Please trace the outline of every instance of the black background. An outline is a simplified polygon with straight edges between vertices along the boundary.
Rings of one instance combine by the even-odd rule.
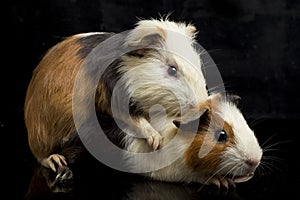
[[[239,193],[245,199],[274,197],[280,194],[296,192],[293,188],[297,184],[299,165],[295,164],[297,157],[297,148],[298,143],[295,139],[298,133],[297,126],[300,121],[300,99],[299,95],[300,83],[300,50],[299,46],[300,26],[300,2],[296,0],[191,0],[138,1],[130,0],[125,1],[117,0],[12,0],[3,7],[8,14],[4,18],[5,23],[2,24],[2,41],[4,53],[1,71],[1,84],[2,90],[0,120],[1,133],[4,137],[4,154],[9,158],[2,159],[10,174],[9,184],[13,197],[22,197],[27,190],[32,174],[35,162],[27,145],[27,138],[23,120],[23,107],[26,89],[31,77],[32,72],[46,50],[66,36],[78,33],[93,31],[110,31],[119,32],[133,28],[138,18],[157,18],[161,15],[171,13],[170,20],[192,22],[198,29],[197,41],[208,51],[216,63],[224,81],[226,89],[242,97],[240,107],[252,128],[256,131],[261,144],[272,136],[268,143],[287,142],[274,146],[281,152],[275,151],[269,155],[282,159],[279,163],[273,159],[271,167],[265,167],[262,174],[267,174],[242,185]],[[87,191],[83,190],[81,194]]]

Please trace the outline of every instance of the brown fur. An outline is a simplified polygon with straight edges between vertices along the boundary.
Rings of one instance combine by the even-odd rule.
[[[196,171],[205,171],[212,174],[220,163],[220,159],[219,158],[226,148],[235,144],[235,140],[233,131],[231,125],[225,121],[219,116],[213,113],[212,110],[217,111],[217,108],[212,109],[212,106],[216,106],[209,100],[199,106],[203,108],[208,110],[201,116],[197,133],[192,143],[188,149],[185,153],[185,156],[188,167],[189,166]],[[222,142],[220,143],[216,141],[214,131],[222,129],[226,131],[228,135],[228,141],[224,143]],[[199,158],[199,152],[202,145],[206,145],[209,147],[214,146],[209,153],[203,157]]]
[[[76,130],[73,120],[72,105],[81,107],[77,110],[87,111],[86,102],[81,102],[77,105],[72,104],[73,93],[72,93],[76,77],[81,66],[85,58],[89,53],[85,50],[83,55],[83,49],[89,48],[89,44],[84,44],[81,37],[74,36],[70,36],[51,48],[42,59],[34,71],[32,78],[29,84],[25,100],[24,112],[25,118],[25,123],[27,128],[29,145],[35,157],[39,160],[45,158],[56,151],[59,147],[65,143]],[[116,78],[118,80],[117,69],[121,62],[117,59],[107,69],[101,78],[97,86],[96,91],[95,108],[97,112],[106,113],[111,115],[110,100],[111,90],[114,86]],[[129,55],[123,57],[123,65],[128,62],[132,63],[128,66],[133,66],[132,61],[135,65],[141,62],[137,57]],[[88,74],[82,74],[84,86],[80,86],[86,90],[93,90]],[[77,96],[83,99],[86,92],[75,91]],[[143,56],[149,53],[147,49],[142,49],[138,52]],[[143,39],[152,41],[157,38],[155,34]],[[80,113],[83,121],[90,113]],[[141,114],[138,108],[133,112]]]
[[[33,73],[32,79],[28,87],[25,102],[25,121],[28,132],[28,138],[30,147],[34,155],[39,159],[44,158],[53,152],[57,148],[59,144],[67,138],[69,134],[75,132],[75,129],[72,122],[72,100],[70,91],[72,91],[73,87],[74,79],[82,61],[75,53],[81,48],[75,41],[77,39],[71,36],[49,50],[43,58]],[[45,87],[49,89],[48,92],[44,92]],[[51,70],[47,69],[51,66]],[[64,71],[60,69],[64,67]],[[64,87],[60,87],[63,83]]]
[[[69,137],[76,132],[76,129],[73,121],[72,104],[72,93],[76,76],[83,62],[83,58],[79,51],[84,47],[79,42],[77,36],[70,36],[53,47],[46,53],[33,73],[31,81],[29,84],[25,100],[24,115],[25,113],[25,121],[28,133],[28,137],[29,145],[35,157],[40,160],[48,156],[57,150],[64,142],[68,141]],[[107,90],[103,82],[100,82],[97,89],[97,100],[96,107],[97,111],[106,112],[110,112],[107,94]],[[90,84],[87,80],[85,84]],[[76,105],[80,107],[85,105]],[[88,89],[88,85],[84,87]]]

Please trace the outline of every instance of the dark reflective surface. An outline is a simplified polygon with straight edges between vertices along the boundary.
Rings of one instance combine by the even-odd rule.
[[[270,199],[279,197],[283,198],[287,195],[294,195],[298,196],[299,178],[297,171],[299,167],[297,160],[299,151],[298,148],[299,145],[296,139],[296,129],[300,121],[294,120],[265,119],[263,120],[254,120],[252,124],[260,142],[265,147],[270,149],[264,153],[264,158],[260,167],[254,177],[247,182],[238,184],[236,189],[228,191],[223,189],[218,189],[212,186],[203,186],[199,184],[194,184],[171,183],[155,181],[151,181],[141,176],[119,172],[105,166],[87,154],[84,159],[70,167],[74,173],[74,178],[72,182],[53,186],[51,184],[55,178],[55,174],[47,169],[39,166],[33,158],[26,144],[23,149],[19,148],[19,156],[14,159],[15,173],[12,174],[14,182],[12,188],[14,191],[13,196],[17,199],[99,199],[105,198],[114,199]]]
[[[300,122],[299,67],[300,4],[299,0],[253,0],[249,1],[229,0],[158,0],[148,1],[92,0],[88,1],[78,0],[10,0],[5,8],[9,15],[3,20],[10,26],[3,26],[3,43],[8,45],[3,48],[5,53],[3,57],[6,64],[1,67],[1,93],[0,130],[3,149],[1,163],[3,169],[1,173],[4,193],[8,195],[7,199],[44,199],[177,199],[273,199],[277,198],[286,199],[293,195],[295,200],[299,195],[299,143],[297,139]],[[138,17],[145,18],[154,17],[173,11],[172,19],[194,23],[199,30],[198,42],[208,51],[218,66],[227,90],[242,96],[241,107],[244,114],[255,118],[267,116],[273,119],[255,120],[250,125],[255,131],[260,143],[270,147],[265,153],[267,164],[263,164],[252,179],[245,183],[238,184],[235,191],[220,191],[210,187],[205,187],[198,191],[201,186],[196,184],[188,185],[150,181],[128,174],[124,174],[107,168],[91,158],[73,167],[76,178],[72,184],[56,188],[48,188],[47,180],[49,184],[54,177],[48,170],[39,168],[28,147],[26,131],[24,127],[23,110],[26,89],[34,69],[44,52],[64,37],[72,34],[91,31],[123,31],[131,28]]]

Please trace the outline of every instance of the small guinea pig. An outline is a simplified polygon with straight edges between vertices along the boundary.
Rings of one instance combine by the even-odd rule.
[[[160,154],[155,160],[160,160],[154,165],[159,165],[160,162],[179,152],[181,156],[168,166],[157,170],[144,173],[144,175],[156,180],[182,182],[196,182],[204,184],[213,184],[217,186],[226,188],[235,187],[235,183],[244,182],[250,179],[259,165],[262,157],[262,150],[253,132],[249,127],[242,114],[235,104],[236,96],[217,93],[218,94],[212,94],[206,102],[199,104],[198,113],[203,113],[199,119],[181,125],[179,121],[174,121],[174,123],[161,132],[164,138]],[[126,136],[125,138],[127,150],[133,152],[150,152],[150,148],[143,140]],[[135,156],[128,156],[128,162],[134,169],[146,168],[154,164],[154,160],[137,160]],[[169,144],[174,147],[163,150]],[[174,141],[176,134],[178,139]],[[197,110],[192,111],[197,113]]]
[[[131,50],[120,56],[105,69],[96,87],[89,87],[89,77],[85,77],[87,81],[82,83],[85,87],[87,93],[95,93],[95,111],[113,116],[111,105],[112,95],[116,84],[122,87],[123,95],[130,100],[128,105],[130,114],[130,119],[122,113],[117,113],[115,117],[130,125],[133,131],[146,139],[148,146],[155,150],[161,145],[162,135],[150,125],[148,113],[155,105],[159,105],[165,109],[169,122],[178,117],[188,110],[195,107],[206,100],[208,96],[205,80],[203,76],[201,67],[202,63],[199,54],[194,46],[196,30],[192,24],[178,23],[165,19],[140,20],[134,29],[122,34],[123,38],[112,45],[112,49],[122,48]],[[56,171],[58,166],[67,166],[67,161],[64,156],[56,153],[76,132],[72,110],[74,106],[73,101],[74,84],[79,70],[83,67],[87,67],[85,60],[94,49],[118,34],[110,33],[97,32],[74,35],[66,38],[48,50],[34,71],[27,90],[24,108],[24,114],[30,148],[33,154],[42,165]],[[76,109],[83,113],[82,121],[87,120],[91,114],[84,105],[75,105]]]

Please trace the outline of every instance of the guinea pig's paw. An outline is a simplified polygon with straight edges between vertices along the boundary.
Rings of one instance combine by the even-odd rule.
[[[233,180],[228,178],[216,178],[217,182],[218,182],[217,184],[218,188],[224,187],[222,188],[228,189],[235,188],[235,184]]]
[[[218,187],[219,189],[223,188],[227,189],[225,190],[231,189],[236,187],[234,181],[232,179],[221,177],[213,177],[209,182],[214,185]]]
[[[154,149],[152,150],[157,150],[161,144],[163,139],[163,137],[158,133],[154,133],[156,134],[153,134],[149,137],[147,139],[148,144]]]
[[[57,172],[56,175],[54,179],[48,177],[47,179],[47,183],[50,189],[54,192],[67,192],[73,189],[73,173],[69,167],[65,166],[60,166],[57,168]]]
[[[62,183],[67,181],[73,179],[73,173],[71,169],[69,167],[65,166],[59,166],[57,172],[57,176],[56,174],[55,181],[53,182],[58,183]]]
[[[236,187],[235,183],[234,183],[233,179],[225,178],[221,178],[221,180],[220,181],[222,186],[227,189],[232,189]]]
[[[57,171],[56,168],[56,166],[60,167],[68,165],[67,164],[65,157],[59,154],[53,154],[51,155],[47,158],[43,159],[41,163],[42,163],[42,165],[52,169],[55,173]]]

